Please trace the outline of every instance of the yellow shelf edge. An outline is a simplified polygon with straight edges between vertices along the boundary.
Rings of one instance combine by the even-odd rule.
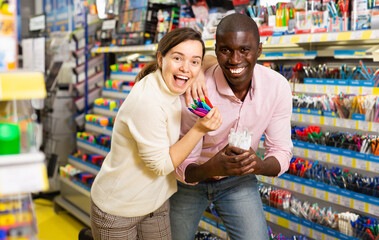
[[[42,99],[46,97],[46,91],[43,73],[39,72],[21,72],[16,71],[14,72],[6,72],[0,73],[0,100],[3,101],[15,100],[36,99]]]

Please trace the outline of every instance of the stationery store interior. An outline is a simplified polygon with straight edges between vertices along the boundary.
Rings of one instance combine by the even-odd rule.
[[[379,240],[379,0],[78,0],[0,0],[0,240],[145,239],[252,240],[249,229],[270,239],[313,239],[317,240],[346,239]],[[145,236],[143,223],[149,218],[154,219],[164,203],[170,203],[162,221],[169,221],[165,234]],[[230,181],[236,184],[221,197],[209,192],[205,196],[204,213],[198,196],[190,193],[179,199],[181,192],[203,186],[214,187]],[[188,139],[179,134],[180,127],[191,122],[191,127],[202,126],[202,136],[192,144],[180,145],[183,159],[176,163],[175,147]],[[242,164],[253,159],[245,173],[213,174],[217,169],[204,167],[222,158],[216,168],[226,168],[233,164]],[[252,210],[234,195],[244,186],[242,182],[250,182],[248,199],[258,198]],[[200,85],[196,91],[186,93],[193,99],[187,110],[183,95],[193,81]],[[137,77],[148,67],[151,61],[158,67],[142,79]],[[249,90],[242,98],[236,93],[238,87],[247,81]],[[202,212],[197,219],[183,207],[182,202]],[[203,166],[208,175],[191,177],[194,170]],[[268,174],[261,169],[269,163],[278,169]],[[146,91],[153,86],[156,93],[142,95],[137,91]],[[199,42],[204,44],[205,57],[196,55],[201,49]],[[222,121],[214,128],[205,124],[215,122],[218,116]],[[198,222],[193,228],[181,223],[192,220]],[[200,34],[201,38],[185,37],[188,32]],[[234,196],[227,206],[223,203],[225,196]],[[147,232],[159,227],[149,222]],[[291,106],[286,109],[286,95]],[[240,107],[241,114],[230,106]],[[140,222],[130,223],[137,216]],[[177,220],[178,213],[186,219]],[[186,165],[197,154],[197,159]],[[163,126],[159,131],[153,126]]]

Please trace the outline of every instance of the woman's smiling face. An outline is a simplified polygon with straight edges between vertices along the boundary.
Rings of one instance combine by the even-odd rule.
[[[171,49],[170,49],[164,57],[158,51],[157,58],[158,64],[161,69],[163,78],[166,84],[170,91],[175,93],[180,94],[184,93],[189,86],[194,82],[198,75],[201,69],[203,52],[201,42],[194,40],[189,40],[182,42]]]

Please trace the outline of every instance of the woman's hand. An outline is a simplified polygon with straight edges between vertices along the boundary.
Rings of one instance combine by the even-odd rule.
[[[202,118],[199,118],[196,122],[194,127],[200,131],[204,133],[208,133],[207,132],[216,130],[221,126],[222,122],[221,114],[220,114],[219,110],[215,107],[213,107],[207,114],[207,115]]]

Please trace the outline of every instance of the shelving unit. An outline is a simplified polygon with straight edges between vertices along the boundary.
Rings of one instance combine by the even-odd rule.
[[[35,139],[31,140],[35,137],[29,132],[22,132],[19,128],[19,139],[11,145],[19,144],[19,153],[6,154],[0,155],[0,222],[2,234],[16,236],[21,239],[35,239],[37,232],[37,224],[31,194],[33,192],[46,191],[49,187],[45,159],[45,155],[37,150]],[[0,101],[2,105],[12,102],[12,106],[16,108],[18,101],[24,101],[34,99],[42,99],[46,97],[44,78],[43,73],[15,71],[16,72],[4,72],[0,73]],[[20,123],[20,118],[30,119],[33,123],[32,117],[25,113],[14,111],[5,116],[0,115],[1,123],[5,125],[9,121],[13,124],[19,127]],[[2,114],[7,114],[4,107]],[[2,137],[2,142],[6,139]],[[6,141],[1,143],[6,145]],[[24,108],[28,108],[27,104]],[[8,143],[11,148],[10,142]]]
[[[373,63],[379,61],[379,30],[362,30],[360,31],[288,35],[281,36],[261,37],[263,44],[263,52],[258,61],[282,61],[286,60],[295,61],[303,60],[308,62],[317,61],[321,58],[328,58],[328,61],[340,61],[348,58],[350,62],[359,59],[364,59]],[[379,211],[379,202],[377,198],[341,189],[336,187],[286,174],[278,178],[260,177],[260,181],[279,187],[285,188],[296,193],[305,195],[310,199],[319,200],[338,205],[346,210],[351,209],[375,217]],[[302,142],[294,141],[294,155],[363,171],[372,174],[377,174],[379,170],[379,158],[376,156]],[[281,227],[294,230],[315,239],[357,239],[333,230],[305,220],[268,206],[264,206],[267,220]],[[372,134],[379,132],[379,123],[356,120],[336,118],[332,116],[326,116],[306,110],[294,109],[291,121],[296,124],[314,124],[332,129],[357,130]],[[362,81],[358,82],[317,80],[313,79],[301,84],[293,84],[292,89],[296,92],[310,94],[337,94],[341,92],[356,94],[366,94],[379,95],[379,88],[375,88]],[[133,53],[154,54],[158,44],[150,44],[152,45],[130,46],[94,47],[90,51],[95,54],[113,53],[118,54]],[[209,231],[222,238],[227,239],[225,227],[216,219],[206,214],[201,218],[200,227]],[[78,148],[105,156],[108,153],[106,149],[78,139]],[[85,127],[87,131],[110,135],[113,129],[86,122]],[[103,89],[102,93],[103,97],[123,99],[127,97],[128,91],[122,92]],[[95,174],[98,170],[78,160],[70,157],[69,162],[76,167]],[[128,81],[135,79],[136,73],[121,73],[111,72],[111,78]],[[94,113],[107,116],[116,116],[118,109],[111,111],[107,107],[94,106]],[[205,44],[207,51],[214,51],[215,40],[206,40]],[[84,197],[87,192],[81,192]],[[82,212],[87,207],[82,207]],[[99,55],[94,59],[100,59]]]

